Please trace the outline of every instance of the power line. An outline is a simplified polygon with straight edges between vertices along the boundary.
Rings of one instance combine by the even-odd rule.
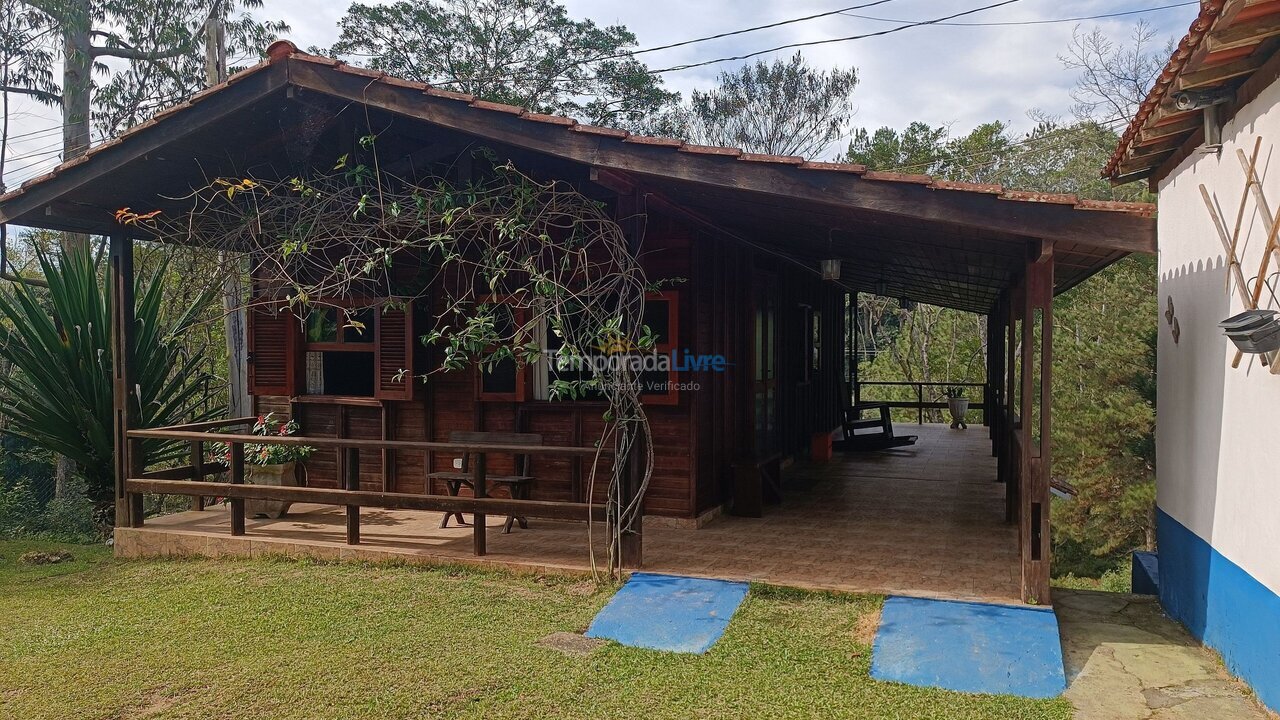
[[[51,127],[19,134],[9,135],[6,140],[10,141],[35,136],[48,134],[61,131],[67,125],[61,125],[59,126]]]
[[[1020,2],[1020,0],[1002,0],[1002,1],[935,19],[913,22],[885,30],[857,35],[803,42],[792,43],[740,55],[720,58],[647,71],[650,75],[687,70],[703,66],[746,59],[782,50],[858,40],[887,35],[917,27],[937,24],[949,20]]]
[[[787,25],[811,20],[838,14],[843,14],[853,10],[862,9],[887,3],[895,0],[877,0],[865,4],[762,25],[731,31],[716,34],[654,47],[624,52],[596,59],[603,60],[619,58],[660,51],[689,45]]]
[[[937,22],[932,24],[947,26],[966,27],[1022,26],[1050,24],[1114,18],[1161,11],[1166,10],[1199,5],[1199,0],[1156,7],[1088,16],[1039,20],[982,22]],[[914,22],[909,20],[885,18],[856,14],[845,11],[837,11],[848,17],[880,22],[905,23]]]
[[[870,2],[815,14],[711,35],[643,49],[629,50],[593,58],[582,62],[583,64],[650,53],[738,35],[798,23],[889,3],[896,0],[875,0]],[[372,53],[342,53],[352,57],[377,57]]]

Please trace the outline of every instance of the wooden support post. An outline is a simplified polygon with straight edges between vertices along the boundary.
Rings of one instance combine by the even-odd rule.
[[[1022,594],[1025,602],[1040,604],[1050,603],[1050,494],[1049,490],[1050,460],[1053,271],[1054,263],[1052,242],[1031,244],[1026,267],[1022,341],[1021,423],[1019,428],[1021,452],[1019,460],[1021,475],[1019,528],[1022,568]]]
[[[486,476],[487,454],[483,452],[473,452],[471,456],[471,466],[473,490],[474,497],[479,498],[487,497]],[[473,551],[476,556],[487,555],[487,540],[486,515],[477,513],[473,515]]]
[[[144,461],[143,440],[134,438],[129,438],[127,444],[127,456],[129,467],[129,478],[141,477],[145,470]],[[133,492],[126,492],[126,500],[128,507],[129,527],[142,527],[144,520],[143,494]]]
[[[1017,402],[1018,395],[1017,391],[1021,386],[1018,348],[1020,339],[1018,324],[1023,308],[1023,298],[1025,294],[1024,279],[1020,281],[1007,298],[1006,309],[1006,358],[1004,439],[1006,458],[1006,522],[1013,523],[1017,521],[1019,509],[1018,499],[1020,490],[1020,470],[1015,436],[1019,432],[1020,422],[1018,415],[1021,410]]]
[[[244,484],[245,480],[244,457],[244,443],[234,442],[230,444],[230,484]],[[236,536],[245,535],[245,504],[244,499],[232,498],[230,502],[231,510],[231,535]]]
[[[196,481],[203,481],[205,476],[204,459],[204,445],[202,441],[194,441],[190,443],[190,462],[192,469],[192,479]],[[194,511],[200,511],[204,510],[204,497],[199,495],[191,496],[191,502],[190,509]]]
[[[133,505],[127,495],[125,482],[133,468],[129,456],[128,431],[137,425],[138,414],[133,365],[135,322],[133,251],[132,241],[124,232],[112,234],[109,239],[109,265],[112,312],[111,322],[112,354],[114,463],[115,485],[115,527],[131,527],[134,523],[131,515]]]
[[[360,455],[359,448],[344,448],[340,452],[345,456],[344,469],[344,488],[349,491],[355,491],[360,489]],[[360,543],[360,505],[346,505],[346,542],[350,545],[356,545]]]

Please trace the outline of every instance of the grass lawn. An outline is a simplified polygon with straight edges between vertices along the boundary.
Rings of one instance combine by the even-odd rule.
[[[0,718],[369,718],[492,717],[743,718],[810,717],[885,718],[1070,718],[1069,703],[959,694],[876,682],[869,679],[870,643],[882,598],[754,587],[724,637],[706,656],[675,655],[606,644],[587,656],[570,656],[539,645],[538,640],[556,631],[582,631],[613,592],[577,578],[523,576],[467,569],[319,563],[290,560],[184,560],[116,562],[104,548],[69,547],[76,560],[55,566],[23,567],[16,560],[26,550],[58,548],[50,543],[0,543]]]

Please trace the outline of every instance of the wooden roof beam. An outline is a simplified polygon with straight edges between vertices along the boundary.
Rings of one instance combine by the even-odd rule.
[[[114,142],[90,149],[89,157],[72,166],[57,171],[57,176],[37,184],[6,202],[0,212],[0,223],[12,222],[17,218],[52,203],[57,198],[70,197],[70,193],[89,183],[138,160],[191,133],[219,125],[231,115],[268,95],[285,87],[288,80],[286,68],[280,64],[264,67],[229,86],[219,89],[198,101],[198,112],[179,112],[173,117],[148,120],[154,125],[121,142]],[[112,220],[96,233],[120,227]]]
[[[1183,74],[1180,79],[1179,87],[1183,90],[1216,86],[1222,84],[1231,79],[1251,74],[1263,65],[1268,58],[1265,53],[1256,53],[1247,57]]]
[[[1208,38],[1208,54],[1230,49],[1255,45],[1268,38],[1280,35],[1280,14],[1272,14],[1259,17],[1237,23],[1218,31],[1211,33]]]

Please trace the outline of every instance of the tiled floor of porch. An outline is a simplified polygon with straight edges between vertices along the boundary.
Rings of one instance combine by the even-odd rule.
[[[644,532],[645,570],[749,580],[802,587],[1013,603],[1019,602],[1019,566],[1015,527],[1004,523],[1003,487],[994,482],[995,468],[985,427],[953,432],[944,425],[901,425],[897,432],[921,435],[916,446],[878,453],[840,454],[830,463],[795,465],[783,473],[788,489],[784,504],[767,508],[764,518],[718,517],[699,529],[669,527],[647,519]],[[483,563],[528,570],[588,570],[586,524],[531,520],[531,529],[499,535],[500,518],[491,518],[487,556],[473,557],[470,527],[439,529],[439,513],[363,509],[360,546],[345,545],[343,509],[331,506],[297,505],[281,520],[249,519],[245,537],[229,535],[229,514],[222,506],[148,520],[144,528],[117,530],[117,553],[123,556],[201,554],[218,556],[273,553],[328,558]]]

